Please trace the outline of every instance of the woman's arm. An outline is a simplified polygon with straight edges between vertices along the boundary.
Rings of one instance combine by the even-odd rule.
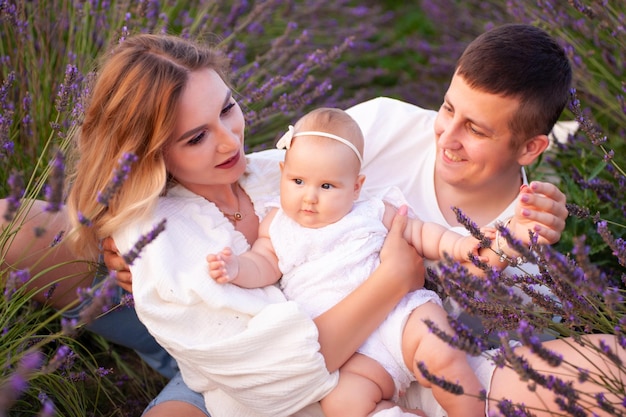
[[[381,264],[363,284],[339,303],[314,320],[319,332],[319,343],[329,371],[337,370],[357,349],[382,322],[393,308],[410,291],[424,286],[424,272],[423,261],[416,251],[402,236],[407,222],[406,207],[395,217],[381,252]]]
[[[381,252],[381,264],[363,284],[339,303],[314,320],[319,332],[320,349],[325,359],[328,370],[332,372],[340,367],[357,349],[382,322],[399,301],[410,291],[424,286],[424,273],[423,260],[416,251],[402,236],[407,223],[406,208],[403,208],[395,217]],[[112,238],[107,238],[104,242],[104,258],[107,268],[118,270],[118,284],[129,290],[132,278],[118,251]],[[120,283],[120,275],[125,279]]]

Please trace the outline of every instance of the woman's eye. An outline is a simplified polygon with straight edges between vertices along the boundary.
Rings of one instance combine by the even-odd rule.
[[[187,143],[189,145],[195,145],[199,143],[203,140],[206,135],[206,131],[202,131],[195,136],[190,139]]]
[[[229,103],[223,110],[222,108],[221,115],[225,115],[229,113],[234,106],[236,105],[236,102],[232,101],[234,102]]]

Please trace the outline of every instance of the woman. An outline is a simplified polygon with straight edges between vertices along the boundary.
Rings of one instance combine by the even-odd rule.
[[[174,315],[180,314],[188,296],[200,302],[213,295],[208,280],[188,281],[197,268],[205,269],[204,255],[193,257],[193,246],[203,254],[218,242],[245,250],[256,237],[263,199],[277,194],[277,160],[252,159],[248,164],[243,152],[244,118],[222,77],[223,63],[218,55],[182,39],[164,36],[143,35],[126,39],[101,69],[78,141],[79,160],[67,205],[77,231],[71,234],[77,254],[86,257],[97,256],[99,239],[111,234],[124,252],[135,242],[134,232],[153,227],[152,219],[168,210],[166,232],[145,249],[133,267],[135,304],[142,320],[150,321],[149,298],[162,299],[169,291],[178,300],[170,304]],[[389,258],[355,294],[331,312],[313,323],[293,305],[285,303],[281,293],[273,287],[253,293],[221,294],[234,300],[231,306],[206,308],[207,315],[186,322],[191,338],[177,347],[168,344],[167,349],[177,353],[196,349],[193,335],[215,316],[227,326],[217,340],[224,343],[237,339],[223,354],[230,353],[262,326],[274,326],[274,332],[266,334],[281,348],[273,354],[257,351],[255,357],[276,359],[268,368],[288,370],[290,365],[298,367],[289,383],[292,389],[299,387],[304,395],[281,398],[285,413],[291,413],[320,398],[331,388],[336,378],[333,372],[347,359],[409,289],[420,286],[423,282],[420,272],[421,261],[398,237],[392,238]],[[276,389],[264,374],[259,385],[248,384],[240,393],[248,397],[228,402],[228,383],[215,376],[212,381],[193,373],[207,364],[204,360],[193,365],[181,356],[176,358],[191,389],[207,391],[212,383],[222,387],[211,404],[233,408],[229,415],[250,414],[250,400],[257,405],[259,395],[266,395],[272,411],[281,412],[272,394]],[[129,151],[139,158],[119,191],[106,206],[99,204],[94,190],[104,190],[109,179],[101,173],[113,172],[119,159]],[[180,295],[174,287],[162,286],[155,294],[153,283],[159,280],[150,270],[158,265],[143,260],[167,260],[162,250],[172,256],[158,273],[168,278],[173,274],[195,287]],[[245,368],[244,379],[254,380],[250,370],[259,365],[249,361],[250,352],[245,352],[233,363]],[[77,213],[90,217],[93,227],[83,227]],[[170,336],[173,329],[150,328],[159,341],[161,329]],[[166,246],[181,244],[178,238],[193,244],[173,250]],[[285,352],[290,343],[293,347],[292,359]],[[284,374],[275,382],[283,389]],[[298,372],[304,376],[298,386]],[[241,311],[234,311],[235,300]],[[183,323],[172,320],[180,329]]]

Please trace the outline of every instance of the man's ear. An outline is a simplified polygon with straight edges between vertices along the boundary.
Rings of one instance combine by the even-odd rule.
[[[354,185],[354,197],[355,201],[359,197],[366,177],[362,174],[358,175]]]
[[[517,157],[518,163],[523,166],[531,165],[546,149],[549,145],[550,141],[547,135],[537,135],[527,140],[522,144],[518,150]]]

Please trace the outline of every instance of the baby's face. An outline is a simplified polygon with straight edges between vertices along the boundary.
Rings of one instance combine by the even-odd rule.
[[[318,228],[334,223],[346,215],[352,208],[354,201],[358,198],[362,183],[359,179],[359,162],[353,151],[345,145],[331,139],[308,136],[302,136],[295,139],[287,153],[284,165],[282,165],[281,188],[281,205],[286,214],[302,226],[310,228]]]

